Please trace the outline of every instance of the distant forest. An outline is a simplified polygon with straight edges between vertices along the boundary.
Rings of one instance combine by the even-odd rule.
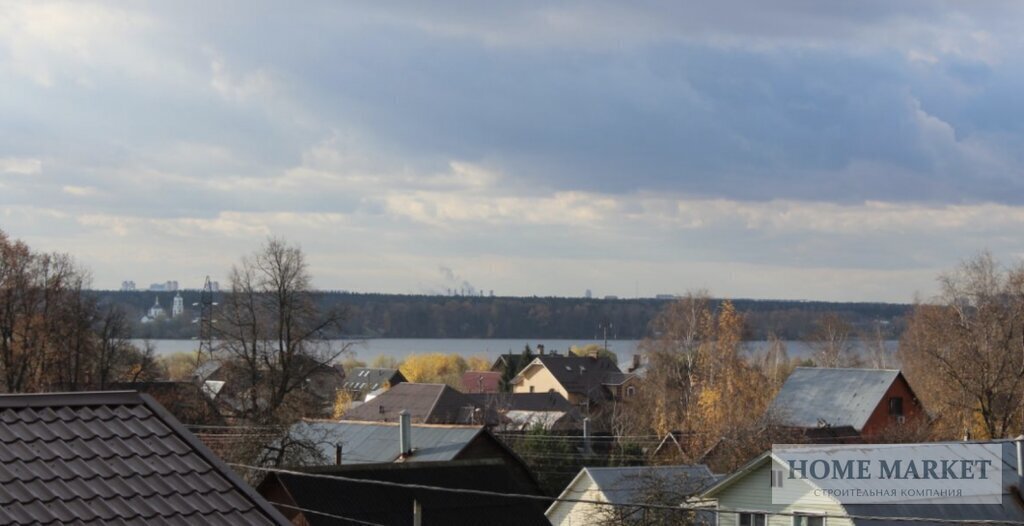
[[[322,307],[347,308],[349,316],[343,334],[330,336],[370,338],[500,338],[601,339],[603,325],[610,324],[608,338],[639,339],[651,335],[651,322],[669,300],[643,299],[589,299],[581,298],[432,296],[322,292],[317,295]],[[771,332],[783,340],[800,340],[811,332],[817,319],[826,312],[841,315],[858,332],[874,333],[878,326],[886,337],[897,338],[902,331],[905,316],[913,306],[905,304],[871,303],[841,303],[810,301],[732,299],[738,311],[744,313],[748,323],[748,339],[766,339]],[[158,297],[162,308],[169,314],[175,292],[122,291],[93,291],[102,303],[114,303],[123,307],[135,324],[133,336],[137,338],[166,339],[189,339],[197,335],[197,325],[192,322],[198,315],[199,290],[182,290],[186,313],[178,318],[143,324],[140,320]]]

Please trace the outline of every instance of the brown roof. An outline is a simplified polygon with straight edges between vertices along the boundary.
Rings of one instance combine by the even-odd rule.
[[[68,393],[0,396],[0,523],[5,524],[154,524],[287,524],[285,519],[190,434],[180,423],[146,394],[123,392]]]
[[[500,391],[502,373],[489,371],[470,371],[463,374],[462,379],[462,391],[465,393],[496,393]]]
[[[387,391],[345,413],[344,420],[387,422],[395,422],[399,420],[399,412],[405,410],[410,413],[411,421],[415,423],[440,424],[463,424],[478,423],[479,417],[473,411],[480,406],[467,396],[444,384],[399,383]]]

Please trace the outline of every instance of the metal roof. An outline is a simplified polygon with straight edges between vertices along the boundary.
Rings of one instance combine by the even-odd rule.
[[[583,469],[609,501],[616,504],[644,502],[644,491],[652,485],[666,484],[683,494],[693,494],[703,489],[716,480],[706,465],[698,464],[696,465],[622,467],[588,467]]]
[[[288,524],[285,518],[232,472],[151,397],[131,391],[0,396],[0,523],[5,524],[257,524]]]
[[[304,440],[316,445],[324,459],[334,460],[337,443],[343,445],[343,464],[391,462],[399,457],[399,425],[394,423],[304,421],[296,424],[290,429],[290,437],[297,440]],[[483,426],[459,426],[419,425],[413,424],[412,429],[413,454],[405,459],[406,462],[419,461],[439,461],[452,460],[468,446],[476,437],[484,432]]]
[[[851,426],[858,431],[862,429],[888,389],[900,374],[898,370],[835,368],[817,368],[797,367],[786,381],[771,405],[770,412],[787,425],[805,428]]]
[[[360,391],[372,391],[384,386],[389,383],[393,385],[406,380],[399,370],[395,369],[375,368],[356,368],[347,373],[343,385],[344,389]]]

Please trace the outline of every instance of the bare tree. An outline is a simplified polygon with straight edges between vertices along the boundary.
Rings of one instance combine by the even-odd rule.
[[[826,313],[818,319],[815,329],[810,335],[807,340],[808,345],[815,351],[814,358],[816,364],[821,367],[828,367],[832,368],[852,365],[856,362],[852,334],[852,328],[846,320],[836,313]]]
[[[226,365],[236,386],[237,416],[257,424],[267,424],[283,418],[293,418],[309,412],[299,402],[310,395],[304,388],[314,372],[335,362],[348,350],[348,346],[330,339],[330,335],[338,331],[345,316],[344,311],[321,312],[316,303],[306,262],[301,250],[278,239],[270,239],[259,251],[244,259],[230,271],[230,292],[225,296],[217,332],[221,339],[219,353],[227,361]]]
[[[988,252],[963,263],[955,270],[940,277],[941,295],[930,302],[916,305],[901,343],[898,355],[909,377],[924,400],[924,406],[940,418],[936,431],[945,438],[953,438],[963,434],[985,438],[999,438],[1019,434],[1024,403],[1024,266],[1018,265],[1008,269],[1001,268]]]

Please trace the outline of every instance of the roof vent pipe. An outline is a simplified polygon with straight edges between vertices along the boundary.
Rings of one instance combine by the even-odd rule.
[[[335,450],[336,456],[336,465],[340,465],[342,464],[343,452],[343,446],[341,443],[337,443],[339,444],[336,444],[336,452]]]
[[[1016,451],[1016,459],[1018,482],[1018,488],[1024,488],[1024,435],[1022,435],[1017,437],[1015,441]]]
[[[411,418],[409,412],[403,409],[403,410],[399,412],[400,428],[400,456],[404,458],[408,456],[412,453],[411,424]]]

